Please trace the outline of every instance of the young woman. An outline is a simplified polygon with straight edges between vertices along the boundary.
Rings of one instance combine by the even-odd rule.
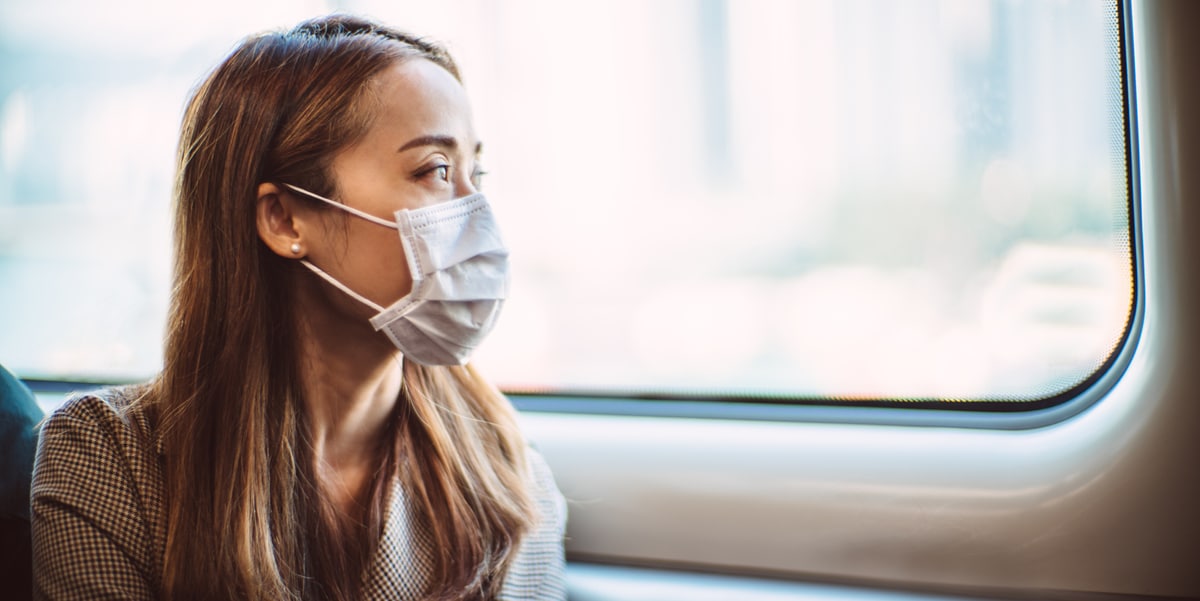
[[[551,599],[564,597],[562,541],[566,509],[547,468],[518,432],[511,404],[464,361],[490,328],[507,292],[507,257],[486,198],[479,194],[480,146],[455,64],[440,47],[364,20],[331,16],[245,40],[197,89],[186,110],[178,153],[174,281],[163,371],[153,382],[71,399],[43,427],[32,490],[36,594],[48,599]]]

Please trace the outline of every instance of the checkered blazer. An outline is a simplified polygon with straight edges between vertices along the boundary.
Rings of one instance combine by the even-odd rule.
[[[149,421],[140,410],[120,410],[127,402],[120,389],[74,397],[45,421],[38,446],[31,492],[35,599],[87,599],[155,600],[161,583],[165,535],[165,514],[161,459]],[[563,540],[566,506],[543,459],[532,449],[529,454],[535,478],[538,503],[544,519],[524,540],[506,578],[500,600],[565,599]],[[420,599],[427,582],[432,560],[429,537],[413,523],[403,490],[398,485],[391,493],[381,540],[364,573],[364,600]]]

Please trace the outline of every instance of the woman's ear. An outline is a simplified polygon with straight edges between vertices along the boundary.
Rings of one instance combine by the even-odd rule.
[[[259,236],[268,247],[279,256],[287,258],[302,258],[308,253],[302,221],[297,214],[297,202],[280,187],[272,183],[260,183],[257,190],[256,209],[256,222]]]

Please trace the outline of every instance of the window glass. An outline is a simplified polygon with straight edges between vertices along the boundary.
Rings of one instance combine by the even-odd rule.
[[[1129,205],[1116,2],[947,0],[693,0],[572,3],[543,0],[418,3],[391,0],[170,3],[8,0],[0,12],[0,362],[26,377],[115,380],[147,377],[158,369],[169,284],[171,159],[187,92],[244,34],[336,10],[366,14],[446,43],[459,61],[485,144],[486,190],[496,207],[515,261],[512,294],[498,328],[475,359],[483,371],[510,391],[684,394],[859,399],[1031,400],[1053,396],[1089,378],[1108,360],[1123,337],[1132,308]]]

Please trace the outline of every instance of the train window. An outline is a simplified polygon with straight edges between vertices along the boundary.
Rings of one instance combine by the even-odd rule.
[[[224,0],[172,8],[147,0],[106,3],[11,0],[0,8],[0,362],[26,377],[112,381],[146,377],[157,370],[169,283],[169,203],[178,121],[187,92],[241,35],[335,10],[363,13],[445,42],[459,59],[486,147],[487,191],[496,204],[515,260],[514,289],[500,325],[476,359],[483,370],[512,392],[646,397],[775,399],[829,403],[921,401],[953,407],[1034,406],[1087,383],[1111,361],[1131,324],[1135,296],[1125,101],[1117,2],[782,0],[564,3],[547,0],[511,2],[400,3],[380,0],[243,3]]]

